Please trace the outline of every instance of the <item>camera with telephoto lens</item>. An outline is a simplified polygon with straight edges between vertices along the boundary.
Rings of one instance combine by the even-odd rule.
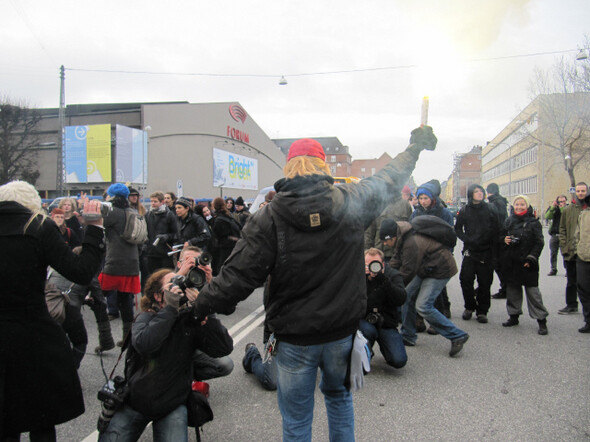
[[[98,419],[97,428],[100,433],[107,429],[112,418],[116,411],[122,406],[127,395],[128,389],[125,379],[121,376],[116,376],[112,379],[109,379],[105,385],[99,391],[97,396],[99,401],[101,401],[101,412]]]
[[[519,244],[521,240],[521,238],[517,236],[511,235],[510,236],[510,244],[511,246],[515,246]]]
[[[372,312],[368,313],[365,319],[367,322],[373,325],[377,328],[379,328],[383,325],[384,319],[383,315],[379,313],[377,308],[374,308]]]
[[[206,275],[204,271],[196,267],[198,265],[206,266],[212,263],[212,255],[206,252],[202,252],[195,260],[195,267],[190,270],[186,276],[181,275],[177,275],[171,279],[172,285],[177,285],[184,293],[187,288],[192,288],[194,287],[200,290],[206,283]]]
[[[376,260],[369,262],[368,267],[369,271],[373,273],[381,273],[383,269],[383,265],[381,261],[377,260]]]

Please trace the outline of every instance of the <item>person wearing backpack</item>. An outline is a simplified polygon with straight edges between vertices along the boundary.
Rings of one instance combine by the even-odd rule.
[[[387,220],[382,223],[380,234],[385,245],[394,248],[394,254],[390,262],[391,267],[399,270],[405,284],[407,295],[406,301],[402,308],[402,333],[403,341],[406,346],[414,346],[417,340],[416,329],[416,313],[418,313],[440,334],[451,341],[451,347],[449,355],[453,357],[461,351],[469,336],[466,332],[460,329],[444,315],[434,307],[434,303],[440,292],[446,285],[450,278],[456,274],[458,270],[453,256],[448,246],[427,235],[416,232],[410,223]]]
[[[498,214],[494,206],[484,201],[486,196],[484,188],[478,184],[473,184],[468,187],[467,193],[468,197],[468,204],[461,208],[456,218],[455,229],[457,236],[463,243],[463,259],[459,276],[464,300],[463,320],[469,320],[475,311],[477,322],[482,323],[488,323],[487,314],[490,308],[491,296],[490,291],[493,279],[494,265],[494,248],[498,241],[498,236],[500,228],[500,222]],[[476,276],[478,287],[474,290],[474,285]]]
[[[126,224],[126,211],[129,207],[128,197],[129,189],[124,184],[114,183],[107,190],[108,197],[112,207],[103,206],[103,212],[106,241],[106,252],[105,263],[99,279],[103,292],[112,291],[116,292],[117,303],[123,324],[122,340],[116,343],[121,346],[126,334],[130,331],[133,318],[133,294],[141,292],[139,273],[139,254],[137,245],[127,241],[122,237]]]

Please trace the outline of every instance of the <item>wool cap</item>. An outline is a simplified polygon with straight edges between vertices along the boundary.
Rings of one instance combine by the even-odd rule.
[[[513,199],[512,203],[513,207],[515,202],[517,199],[522,199],[525,201],[527,209],[531,206],[531,205],[530,201],[528,197],[524,195],[518,195]]]
[[[394,238],[397,236],[397,229],[398,227],[396,222],[392,219],[384,219],[381,224],[380,230],[379,232],[379,236],[382,241]]]
[[[187,198],[183,197],[179,197],[174,203],[176,205],[181,205],[186,208],[191,208],[192,206],[191,201]]]
[[[240,205],[238,206],[243,206],[245,205],[244,202],[243,198],[240,196],[235,200],[235,204],[236,206]]]
[[[130,186],[128,187],[129,191],[129,195],[138,195],[138,196],[140,195],[138,190]]]
[[[306,139],[300,139],[292,143],[290,147],[288,155],[287,160],[288,161],[295,157],[300,156],[307,156],[316,157],[324,161],[325,161],[325,153],[323,148],[321,144],[317,141],[313,139],[304,138]]]
[[[499,194],[499,188],[498,184],[494,183],[490,183],[487,187],[486,190],[488,194],[492,194],[496,195]]]
[[[407,185],[406,185],[402,188],[401,192],[402,194],[406,194],[410,195],[412,192],[409,186]]]
[[[65,215],[65,213],[63,209],[58,208],[54,208],[51,213],[51,216],[56,215]]]
[[[121,196],[125,198],[127,198],[130,192],[129,191],[128,187],[121,183],[113,183],[107,190],[107,194],[112,197],[117,196]]]

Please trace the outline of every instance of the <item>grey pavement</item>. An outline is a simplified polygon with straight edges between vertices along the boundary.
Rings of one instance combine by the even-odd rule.
[[[507,319],[505,300],[492,300],[488,324],[462,320],[463,302],[457,274],[448,284],[453,322],[471,335],[463,350],[456,358],[449,358],[450,342],[440,336],[420,334],[416,346],[407,349],[409,359],[406,367],[396,370],[386,365],[376,345],[371,374],[366,375],[364,389],[354,395],[356,435],[357,441],[585,441],[590,440],[590,335],[577,332],[583,324],[581,313],[566,316],[556,314],[564,305],[565,272],[560,261],[558,276],[545,276],[549,269],[549,254],[547,242],[541,258],[540,287],[548,312],[548,336],[538,336],[536,322],[528,316],[525,303],[519,326],[505,329],[500,323]],[[281,419],[274,393],[263,390],[252,375],[245,373],[241,365],[245,343],[252,342],[262,345],[262,324],[234,344],[234,372],[226,378],[211,380],[211,403],[216,418],[204,426],[203,441],[281,441]],[[58,439],[69,441],[97,440],[94,431],[99,409],[96,393],[104,382],[98,357],[89,353],[84,359],[80,371],[87,407],[85,415],[58,427]],[[316,389],[313,431],[313,441],[328,441],[326,413],[321,392]],[[259,289],[229,317],[220,316],[229,329],[261,305],[262,295]],[[97,344],[96,328],[90,311],[85,311],[90,342],[89,351]],[[105,364],[110,373],[117,356],[112,350],[106,357]],[[116,339],[120,333],[120,322],[113,321]],[[151,432],[148,428],[140,440],[151,441]],[[460,265],[460,243],[454,253]],[[492,293],[497,292],[497,282],[493,282]],[[190,440],[195,440],[194,431],[189,431]]]

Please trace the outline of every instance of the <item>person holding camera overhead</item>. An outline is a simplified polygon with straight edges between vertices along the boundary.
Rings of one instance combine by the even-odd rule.
[[[188,306],[197,298],[198,290],[180,284],[182,288],[172,282],[177,275],[168,269],[160,269],[153,273],[146,282],[141,304],[141,311],[133,325],[130,345],[127,351],[125,371],[127,394],[122,394],[122,404],[109,421],[102,424],[108,427],[100,432],[99,441],[137,441],[149,422],[153,421],[153,441],[188,441],[187,403],[193,379],[193,356],[197,348],[213,357],[222,357],[230,354],[233,349],[233,340],[217,318],[210,317],[197,321]]]
[[[367,292],[367,306],[365,318],[360,321],[359,329],[368,341],[371,350],[375,341],[378,342],[381,352],[387,364],[396,368],[401,368],[407,364],[407,355],[402,338],[397,329],[400,319],[397,309],[406,301],[406,293],[402,277],[398,271],[389,266],[385,266],[384,253],[376,248],[371,248],[365,251],[365,268]],[[385,219],[381,224],[387,226],[393,220]]]
[[[505,327],[515,326],[519,324],[519,317],[522,313],[522,288],[524,285],[529,315],[538,322],[538,335],[548,335],[547,322],[548,311],[543,304],[541,293],[538,286],[539,269],[538,260],[544,245],[543,233],[541,224],[534,214],[533,209],[527,197],[523,195],[517,195],[513,201],[513,207],[511,215],[507,219],[501,237],[505,245],[503,263],[507,281],[507,310],[510,318],[501,324]]]
[[[43,213],[38,192],[32,185],[23,181],[13,181],[0,187],[0,247],[2,251],[0,270],[0,397],[0,441],[20,441],[20,433],[30,432],[30,439],[47,441],[56,440],[55,425],[74,419],[84,412],[83,396],[71,349],[64,331],[50,315],[45,300],[44,289],[48,265],[72,281],[81,284],[88,284],[98,270],[104,253],[104,235],[99,201],[88,202],[83,209],[87,214],[96,215],[96,220],[88,220],[80,255],[74,254],[63,240],[56,224]]]

